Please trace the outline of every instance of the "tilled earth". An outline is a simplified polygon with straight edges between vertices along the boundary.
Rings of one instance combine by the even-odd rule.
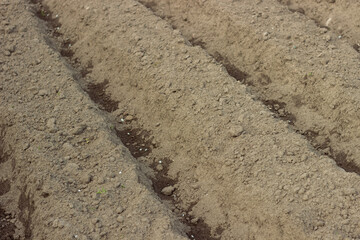
[[[174,0],[70,1],[42,0],[1,0],[0,5],[0,113],[0,239],[198,239],[360,239],[360,118],[359,109],[360,104],[359,3],[354,1],[216,0],[178,1]]]

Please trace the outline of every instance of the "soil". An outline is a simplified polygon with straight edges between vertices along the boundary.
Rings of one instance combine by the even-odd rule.
[[[0,239],[211,239],[360,239],[360,170],[359,59],[359,28],[357,19],[360,6],[356,1],[261,1],[200,0],[196,1],[144,0],[103,1],[5,0],[0,3],[0,113]]]

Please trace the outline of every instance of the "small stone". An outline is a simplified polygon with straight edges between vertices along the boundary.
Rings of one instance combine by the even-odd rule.
[[[6,50],[7,50],[11,53],[13,53],[15,50],[15,45],[9,45],[11,46],[7,46]]]
[[[57,228],[59,224],[59,219],[55,219],[52,224],[52,227]]]
[[[135,118],[131,115],[129,115],[125,117],[125,120],[127,121],[131,121]]]
[[[78,126],[73,129],[72,134],[75,135],[79,135],[81,134],[86,130],[87,126],[86,124],[82,124]]]
[[[97,182],[98,184],[102,184],[105,183],[105,178],[101,177],[100,177]]]
[[[243,133],[244,130],[242,126],[238,126],[230,128],[229,133],[231,137],[235,138],[239,136]]]
[[[309,200],[309,195],[307,194],[305,194],[302,199],[305,201]]]
[[[91,175],[87,173],[85,173],[81,175],[79,181],[80,179],[80,183],[85,184],[87,184],[91,182]]]
[[[320,219],[320,220],[315,221],[314,224],[316,227],[321,227],[325,226],[325,221]]]
[[[242,122],[244,121],[245,116],[242,114],[240,114],[237,119],[237,121],[241,123]]]
[[[193,189],[199,189],[200,187],[200,185],[198,183],[194,183],[190,185]]]
[[[124,208],[120,206],[116,209],[116,213],[118,214],[122,214],[120,213],[124,212]]]
[[[100,220],[97,218],[93,218],[91,221],[92,224],[95,224],[99,222]]]
[[[73,175],[76,175],[78,172],[79,166],[75,163],[69,163],[65,166],[64,171],[65,171]]]
[[[197,223],[199,219],[197,218],[193,218],[193,220],[192,218],[190,222],[193,224],[196,224]]]
[[[269,39],[270,37],[270,36],[269,32],[264,32],[263,34],[263,38],[265,41]]]
[[[73,151],[74,151],[74,147],[69,143],[67,142],[63,144],[63,147],[65,151],[70,151],[68,152]]]
[[[124,221],[124,217],[120,215],[119,215],[116,220],[118,221],[116,222],[122,223]]]
[[[352,188],[345,188],[343,191],[343,195],[345,196],[356,195],[357,193],[356,189]]]
[[[9,34],[14,33],[16,29],[16,26],[8,26],[6,29],[6,33]]]
[[[56,123],[56,119],[54,118],[50,118],[49,120],[48,118],[47,125],[49,127],[54,127]]]
[[[163,166],[160,164],[159,163],[156,167],[157,172],[158,171],[162,171],[163,170]]]
[[[11,54],[11,52],[7,50],[5,50],[4,53],[5,56],[10,56]]]
[[[23,147],[24,152],[26,150],[30,147],[30,144],[29,143],[25,143]]]
[[[38,94],[41,96],[44,96],[48,95],[48,94],[47,90],[43,89],[41,90],[40,90]]]
[[[176,187],[170,186],[163,188],[161,191],[164,195],[169,196],[174,192],[175,188]]]
[[[50,132],[53,133],[57,131],[56,124],[56,119],[54,118],[50,118],[47,122],[47,124],[46,124]]]

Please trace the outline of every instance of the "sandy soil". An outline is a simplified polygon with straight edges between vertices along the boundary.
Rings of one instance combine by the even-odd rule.
[[[360,6],[360,2],[353,0],[319,0],[315,1],[307,0],[309,1],[287,0],[279,0],[280,3],[287,5],[290,11],[295,11],[299,13],[304,14],[308,17],[314,20],[318,25],[329,29],[339,35],[337,37],[346,38],[356,51],[360,52],[360,16],[358,13]]]
[[[305,6],[306,2],[269,0],[265,1],[199,1],[143,0],[105,1],[5,0],[0,3],[1,23],[0,90],[0,239],[266,239],[360,239],[359,117],[359,55],[355,46],[359,27],[350,18],[342,17],[360,10],[357,4],[344,10],[341,1],[312,3],[331,6],[331,13],[337,13],[332,26],[322,22],[330,12],[329,8],[317,7],[311,15]],[[339,39],[339,25],[343,36]]]

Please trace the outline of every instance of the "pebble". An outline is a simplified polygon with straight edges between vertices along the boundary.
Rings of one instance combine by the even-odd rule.
[[[4,53],[5,56],[10,56],[11,54],[11,52],[7,50],[5,50]]]
[[[356,195],[357,194],[356,189],[352,188],[345,188],[343,191],[343,195],[345,196]]]
[[[69,163],[65,166],[64,170],[69,173],[75,175],[78,173],[79,165],[78,165],[75,163]]]
[[[63,144],[63,148],[65,151],[69,151],[70,152],[74,151],[74,147],[69,143],[67,142]]]
[[[50,118],[49,120],[48,118],[47,125],[49,127],[54,127],[56,123],[56,119],[54,118]]]
[[[237,126],[235,127],[231,127],[229,131],[230,136],[234,138],[240,136],[243,132],[244,130],[242,126]]]
[[[119,215],[116,220],[118,221],[116,222],[122,223],[124,221],[124,217],[120,215]]]
[[[129,115],[125,117],[125,120],[127,121],[131,121],[135,118],[131,115]]]
[[[57,131],[56,124],[56,119],[54,118],[50,118],[49,120],[48,118],[47,124],[46,124],[50,132],[53,133]]]
[[[6,28],[6,32],[7,34],[14,33],[16,29],[16,26],[9,26]]]
[[[104,184],[105,182],[105,178],[103,177],[99,177],[98,181],[96,182],[99,184]]]
[[[45,96],[48,95],[48,91],[44,89],[41,90],[37,93],[41,96]]]
[[[162,171],[163,170],[163,166],[160,164],[159,163],[156,167],[157,172],[158,171]]]
[[[119,206],[116,210],[117,215],[118,214],[122,214],[120,213],[124,212],[125,209],[123,207]]]
[[[30,144],[29,143],[25,143],[23,147],[24,152],[26,150],[30,147]]]
[[[86,130],[87,126],[86,124],[82,124],[78,126],[73,129],[72,134],[75,135],[79,135],[81,134]]]
[[[193,224],[196,224],[197,223],[199,219],[197,218],[193,218],[193,220],[192,218],[190,222]]]
[[[79,179],[80,181],[80,183],[85,184],[87,184],[91,182],[91,175],[87,173],[85,173],[81,175]]]
[[[13,53],[15,50],[15,45],[11,45],[7,47],[6,50],[10,52],[11,53]]]
[[[164,195],[169,196],[174,192],[175,188],[174,186],[170,186],[163,188],[161,191]]]
[[[270,38],[269,33],[270,32],[264,32],[263,34],[263,38],[265,41],[269,39]]]

